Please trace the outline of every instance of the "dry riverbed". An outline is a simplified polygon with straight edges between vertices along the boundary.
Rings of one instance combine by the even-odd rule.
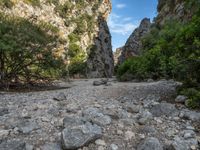
[[[165,80],[154,82],[137,83],[133,82],[126,83],[118,82],[113,79],[109,79],[109,83],[98,86],[93,85],[94,78],[87,80],[74,80],[70,83],[61,83],[65,86],[70,88],[48,91],[21,93],[8,93],[4,92],[0,93],[0,150],[56,150],[69,149],[92,150],[182,150],[199,149],[200,135],[199,129],[200,123],[200,113],[195,111],[188,110],[185,106],[174,102],[175,96],[175,88],[180,84],[171,80],[167,81]]]

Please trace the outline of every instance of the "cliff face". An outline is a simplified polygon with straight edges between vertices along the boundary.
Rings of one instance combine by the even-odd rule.
[[[141,53],[142,45],[141,41],[144,36],[149,32],[151,24],[150,19],[146,18],[144,18],[141,22],[139,27],[135,29],[133,33],[131,34],[126,43],[122,48],[119,48],[116,52],[118,53],[116,54],[115,55],[115,61],[118,65],[119,64],[123,63],[125,60],[131,57],[140,55]],[[118,58],[116,55],[118,55],[120,52],[120,56]],[[116,60],[117,59],[119,60]]]
[[[157,9],[158,13],[158,15],[155,20],[155,23],[159,25],[163,25],[166,20],[168,20],[175,19],[180,21],[185,22],[190,19],[191,19],[192,15],[196,10],[195,5],[193,5],[191,9],[188,8],[190,4],[186,4],[186,0],[159,0],[158,3]]]
[[[87,62],[88,70],[88,77],[91,78],[97,77],[101,77],[102,75],[106,77],[112,77],[114,66],[113,54],[112,52],[111,37],[107,23],[103,18],[100,18],[99,21],[99,29],[98,35],[94,40],[94,47],[90,50],[92,51]]]
[[[38,0],[34,1],[30,0],[10,0],[6,1],[0,2],[0,13],[16,17],[20,17],[25,19],[29,21],[34,24],[38,25],[45,29],[50,27],[54,32],[50,32],[47,34],[57,34],[58,40],[53,43],[55,45],[53,51],[56,57],[62,57],[65,62],[69,64],[78,64],[83,63],[87,64],[87,72],[84,73],[91,77],[108,77],[112,76],[113,65],[113,61],[110,32],[109,31],[106,20],[111,10],[111,4],[110,0],[84,0],[86,1],[80,0],[81,1],[73,0]],[[95,45],[96,49],[90,49]],[[92,57],[88,57],[92,54],[96,54]],[[94,70],[97,73],[94,76]],[[73,53],[73,56],[69,54]]]

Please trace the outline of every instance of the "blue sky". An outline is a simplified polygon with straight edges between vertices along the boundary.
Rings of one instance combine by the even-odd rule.
[[[156,16],[157,12],[156,10],[157,6],[157,0],[112,0],[112,7],[113,5],[112,11],[108,19],[108,24],[112,35],[112,39],[113,51],[117,50],[115,49],[122,46],[123,46],[128,38],[135,28],[139,26],[141,20],[146,17],[149,18],[151,18],[151,20]]]

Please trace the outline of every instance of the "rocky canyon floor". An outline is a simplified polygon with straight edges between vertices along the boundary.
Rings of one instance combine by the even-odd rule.
[[[61,83],[71,87],[69,88],[56,90],[36,92],[18,93],[12,93],[0,92],[0,150],[57,150],[68,149],[91,150],[191,150],[200,149],[199,145],[200,139],[200,112],[189,110],[182,104],[174,102],[175,96],[175,88],[179,83],[169,80],[163,80],[155,82],[119,82],[114,79],[110,79],[106,85],[93,86],[94,79],[88,80],[74,80],[70,83]]]

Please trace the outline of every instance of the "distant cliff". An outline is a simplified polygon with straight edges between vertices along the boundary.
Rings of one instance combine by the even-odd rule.
[[[8,15],[14,17],[18,17],[23,18],[34,24],[38,25],[45,30],[49,28],[56,32],[48,32],[49,35],[53,34],[57,36],[57,41],[53,42],[54,48],[50,50],[54,52],[55,57],[59,57],[66,61],[66,64],[69,64],[70,74],[81,74],[85,75],[89,77],[112,77],[114,63],[113,59],[111,41],[111,36],[107,24],[106,20],[112,8],[110,0],[79,0],[81,1],[73,0],[34,0],[36,1],[28,0],[4,0],[0,2],[0,13]]]
[[[144,36],[149,32],[151,25],[150,19],[146,18],[144,18],[141,22],[139,27],[135,29],[133,33],[131,34],[126,43],[122,48],[117,49],[116,53],[114,54],[115,56],[115,62],[116,64],[120,64],[124,62],[126,59],[131,57],[140,55],[141,53],[142,47],[142,43],[141,41]]]
[[[193,14],[198,8],[194,5],[192,0],[159,0],[158,3],[157,9],[158,13],[157,17],[155,19],[155,23],[158,25],[163,25],[167,20],[171,20],[175,19],[183,22],[187,22],[187,20],[191,19]],[[189,8],[190,6],[191,4],[191,8]]]
[[[115,65],[123,63],[126,59],[133,56],[137,56],[141,54],[142,46],[142,39],[148,32],[152,30],[151,26],[155,26],[157,26],[160,30],[167,20],[171,20],[169,21],[176,20],[184,23],[191,19],[194,13],[198,9],[198,5],[195,5],[195,1],[193,0],[158,0],[158,4],[157,9],[158,14],[155,18],[153,23],[151,25],[150,20],[146,18],[142,20],[140,25],[131,35],[128,39],[124,47],[118,49],[114,55],[115,61]]]

